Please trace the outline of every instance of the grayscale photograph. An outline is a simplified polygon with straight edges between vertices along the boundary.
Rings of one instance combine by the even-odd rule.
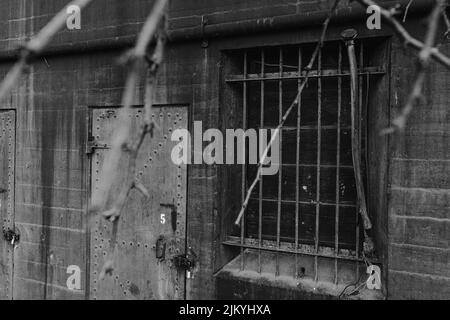
[[[308,305],[303,300],[322,300],[312,310],[330,309],[324,300],[345,300],[360,303],[364,300],[450,300],[450,0],[0,0],[0,300],[148,300],[142,307],[167,312],[167,319],[274,319]]]

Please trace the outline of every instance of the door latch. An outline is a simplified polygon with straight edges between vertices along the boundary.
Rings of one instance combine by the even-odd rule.
[[[3,230],[3,235],[4,239],[12,245],[13,245],[17,244],[20,240],[20,234],[13,230],[8,228]]]

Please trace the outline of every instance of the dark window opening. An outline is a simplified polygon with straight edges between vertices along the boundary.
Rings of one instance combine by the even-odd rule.
[[[252,194],[240,228],[230,228],[224,244],[244,249],[257,249],[266,251],[301,254],[319,257],[358,261],[361,257],[363,230],[357,206],[357,196],[352,158],[351,135],[350,73],[346,48],[341,41],[330,41],[325,44],[313,66],[308,83],[301,96],[299,107],[293,110],[281,130],[280,156],[281,164],[277,175],[263,177]],[[305,74],[304,67],[308,64],[316,44],[294,46],[257,48],[231,52],[228,56],[231,65],[225,80],[234,93],[233,99],[243,112],[238,123],[245,128],[276,128],[281,118],[296,96]],[[361,111],[362,145],[361,155],[364,178],[367,187],[368,149],[367,145],[368,109],[371,92],[371,80],[385,74],[385,62],[377,47],[381,41],[372,39],[356,42],[359,80],[358,92]],[[243,165],[242,170],[242,197],[256,176],[257,165]]]

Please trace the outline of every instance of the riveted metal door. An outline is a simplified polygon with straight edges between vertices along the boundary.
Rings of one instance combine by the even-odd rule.
[[[0,110],[0,219],[2,226],[0,242],[0,299],[12,299],[13,259],[14,243],[17,237],[15,233],[14,220],[14,180],[15,158],[15,111],[11,110]]]
[[[139,191],[132,190],[120,218],[114,264],[114,273],[101,280],[99,274],[107,254],[111,233],[111,223],[98,217],[92,225],[90,241],[90,299],[184,299],[186,271],[176,265],[177,258],[186,254],[185,232],[187,171],[186,165],[176,166],[171,159],[171,152],[176,143],[171,141],[171,135],[173,131],[180,128],[187,129],[187,107],[166,106],[153,109],[152,117],[158,126],[154,132],[154,137],[147,136],[141,148],[137,163],[137,179],[144,185],[151,195],[146,199]],[[115,120],[118,110],[114,109],[92,108],[90,142],[88,148],[91,155],[91,188],[96,188],[105,153],[108,152],[108,143],[114,129]],[[133,134],[135,135],[143,119],[143,108],[135,108],[130,116],[133,120]],[[118,173],[120,175],[126,172],[126,164],[122,164]]]

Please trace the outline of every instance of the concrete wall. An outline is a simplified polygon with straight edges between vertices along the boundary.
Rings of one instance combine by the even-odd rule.
[[[15,294],[16,298],[84,298],[85,282],[82,292],[74,293],[65,289],[65,269],[68,264],[86,265],[85,209],[87,204],[88,162],[85,151],[87,105],[119,105],[125,72],[114,62],[123,50],[110,49],[74,54],[50,55],[36,62],[7,99],[1,104],[1,108],[15,108],[17,114],[16,222],[22,233],[22,242],[16,251]],[[386,249],[389,298],[450,298],[450,291],[450,169],[450,117],[448,109],[450,72],[434,63],[426,85],[424,104],[415,110],[399,146],[392,151],[389,169],[390,181]],[[163,104],[188,104],[192,106],[191,120],[203,120],[204,128],[220,126],[219,106],[221,54],[222,48],[245,47],[254,44],[274,44],[317,40],[318,29],[295,31],[211,40],[209,48],[203,49],[199,40],[170,44],[166,61],[162,69],[156,100]],[[218,168],[193,164],[189,169],[188,202],[188,244],[198,253],[200,262],[194,278],[188,281],[187,298],[212,298],[215,291],[214,273],[221,265],[218,255],[220,222],[220,176]],[[247,0],[198,1],[172,0],[170,29],[194,28],[200,25],[202,15],[208,15],[209,24],[232,23],[255,18],[263,18],[326,10],[331,1]],[[97,0],[82,15],[82,29],[78,31],[63,30],[55,39],[54,46],[84,43],[88,47],[93,40],[129,41],[134,38],[151,6],[151,1],[139,0],[116,1]],[[65,4],[66,0],[2,0],[0,15],[0,56],[8,52],[44,25],[55,12]],[[413,75],[413,55],[394,39],[392,50],[391,109],[396,110],[405,101]],[[2,77],[11,66],[11,60],[0,63],[0,73]],[[343,28],[353,24],[343,24],[329,31],[335,39]],[[450,54],[450,46],[447,41],[441,48]],[[140,90],[136,98],[136,104],[142,103]],[[347,7],[348,1],[344,0],[341,7]]]
[[[389,209],[389,293],[392,298],[410,299],[433,298],[450,298],[450,292],[450,143],[450,122],[449,97],[450,72],[434,62],[426,78],[423,100],[413,112],[404,135],[399,140],[397,148],[392,155],[390,173],[391,182]],[[405,51],[399,43],[395,42],[393,47],[392,76],[392,107],[394,111],[405,103],[413,77],[414,59],[410,51]],[[441,48],[442,52],[450,53],[450,45],[448,41]]]

